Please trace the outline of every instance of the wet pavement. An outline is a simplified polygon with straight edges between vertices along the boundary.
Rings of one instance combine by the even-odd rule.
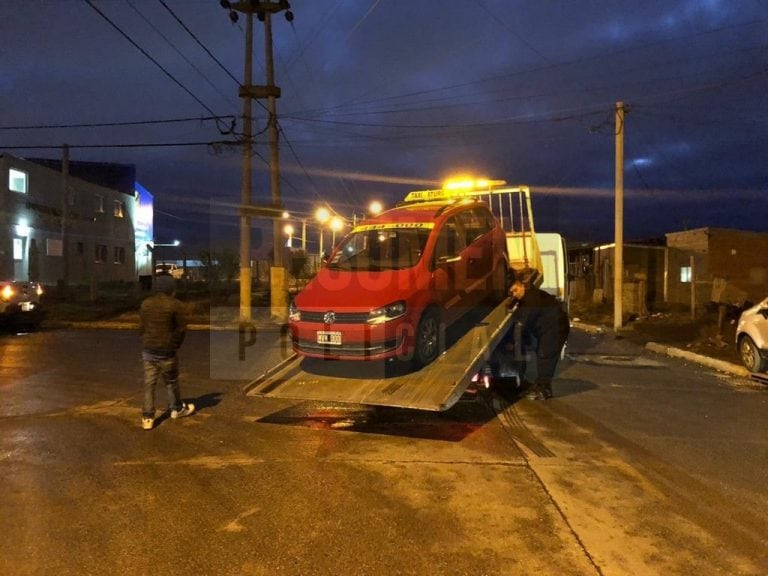
[[[24,335],[0,334],[0,476],[5,494],[0,503],[0,574],[43,574],[283,574],[762,574],[768,572],[763,545],[768,507],[764,493],[767,409],[765,389],[650,353],[622,340],[576,332],[554,389],[558,398],[545,403],[507,402],[494,395],[467,395],[449,412],[437,413],[248,397],[241,391],[246,379],[286,353],[278,331],[260,330],[242,360],[239,333],[190,332],[181,355],[183,396],[197,405],[199,413],[180,420],[163,419],[150,433],[140,429],[141,370],[137,335],[126,330],[51,330]]]

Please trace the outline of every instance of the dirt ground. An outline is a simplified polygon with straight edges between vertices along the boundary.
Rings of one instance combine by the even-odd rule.
[[[644,318],[632,317],[625,318],[620,336],[639,343],[654,342],[665,344],[696,353],[734,363],[741,364],[734,339],[736,327],[741,310],[733,308],[724,309],[722,319],[718,308],[713,305],[697,312],[695,318],[691,317],[690,309],[671,308],[654,312]],[[595,305],[579,303],[571,303],[571,319],[604,327],[608,330],[613,330],[613,305]]]

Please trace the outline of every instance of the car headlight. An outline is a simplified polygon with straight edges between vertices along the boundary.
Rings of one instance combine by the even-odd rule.
[[[13,297],[14,293],[14,291],[11,285],[5,285],[0,292],[0,297],[5,300],[9,300]]]
[[[373,310],[369,313],[369,317],[367,321],[370,324],[380,324],[395,319],[404,315],[406,311],[406,304],[404,300],[400,300],[385,306]]]
[[[44,291],[43,292],[43,288],[41,284],[37,284],[35,291],[37,295],[38,296],[42,296]]]
[[[289,321],[293,322],[297,322],[301,320],[301,314],[293,301],[291,301],[289,305],[288,313]]]

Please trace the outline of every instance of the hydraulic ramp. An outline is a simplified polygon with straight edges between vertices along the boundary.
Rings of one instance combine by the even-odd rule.
[[[246,385],[245,390],[248,395],[300,400],[325,401],[394,407],[434,411],[445,411],[452,407],[467,389],[473,378],[490,359],[491,353],[512,325],[512,311],[507,310],[506,300],[492,309],[478,309],[469,313],[446,333],[446,349],[434,362],[416,371],[405,371],[394,363],[355,361],[329,361],[306,359],[295,354]]]

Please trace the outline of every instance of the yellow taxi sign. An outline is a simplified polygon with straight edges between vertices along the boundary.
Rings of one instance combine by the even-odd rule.
[[[405,202],[423,202],[433,200],[452,200],[479,195],[486,194],[495,186],[501,186],[506,184],[506,181],[502,180],[474,179],[470,178],[448,179],[440,189],[412,191],[406,195]]]
[[[434,228],[434,222],[393,222],[387,223],[384,222],[380,223],[368,224],[356,226],[353,230],[353,232],[360,232],[393,229],[430,229]]]

